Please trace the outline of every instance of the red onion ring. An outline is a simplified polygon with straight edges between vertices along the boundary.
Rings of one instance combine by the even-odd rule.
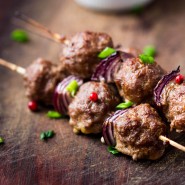
[[[177,69],[172,71],[172,72],[168,74],[163,76],[154,89],[154,100],[157,106],[160,106],[161,104],[160,100],[162,91],[163,91],[163,88],[172,80],[177,76],[180,71],[180,67],[179,65]]]
[[[97,67],[91,78],[91,80],[96,81],[101,81],[103,80],[108,83],[114,83],[114,74],[117,70],[122,62],[123,62],[128,58],[132,58],[133,56],[132,54],[123,52],[121,51],[116,51],[118,52],[114,53],[105,59],[100,62],[100,63]]]
[[[120,116],[122,115],[130,109],[128,108],[129,109],[119,110],[117,111],[109,117],[107,118],[103,124],[103,129],[102,133],[105,143],[110,146],[115,146],[116,144],[115,138],[114,135],[114,128],[113,124],[114,124],[116,119]]]
[[[67,85],[73,80],[76,80],[78,84],[78,88],[79,87],[83,84],[83,80],[80,78],[76,76],[72,75],[71,75],[67,77],[62,81],[58,84],[55,90],[53,98],[53,103],[55,110],[64,115],[68,115],[68,107],[71,102],[73,98],[70,93],[66,90]]]

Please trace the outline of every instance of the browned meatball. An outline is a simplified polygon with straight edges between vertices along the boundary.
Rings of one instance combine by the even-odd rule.
[[[166,131],[166,127],[157,113],[149,104],[141,104],[133,108],[128,109],[125,113],[121,114],[113,121],[114,135],[116,143],[115,148],[122,153],[131,156],[134,160],[141,159],[146,159],[155,160],[160,158],[163,154],[165,150],[165,146],[162,141],[158,140],[160,135],[164,135]]]
[[[100,60],[97,55],[105,48],[109,46],[109,47],[113,47],[113,43],[111,37],[105,33],[99,33],[87,31],[85,32],[81,32],[76,34],[70,39],[68,44],[64,46],[61,56],[61,62],[64,66],[66,70],[67,71],[71,74],[76,75],[85,79],[90,78]]]
[[[160,97],[160,106],[161,106],[164,113],[169,122],[171,122],[170,126],[172,130],[173,129],[176,129],[177,132],[185,131],[185,83],[179,84],[175,83],[175,81],[172,81],[166,85],[163,90]]]
[[[140,103],[145,99],[149,97],[152,97],[153,93],[153,90],[157,83],[160,79],[165,73],[163,69],[155,62],[154,64],[143,64],[139,58],[131,58],[122,63],[119,70],[115,75],[115,81],[120,94],[122,97],[135,103]]]
[[[105,119],[109,114],[110,112],[114,111],[116,106],[120,101],[119,96],[113,86],[107,84],[103,82],[87,82],[81,86],[74,99],[70,105],[69,106],[69,113],[70,119],[69,123],[74,127],[74,132],[80,132],[80,131],[85,134],[89,134],[91,133],[96,134],[101,132],[102,130],[102,125]],[[97,101],[92,101],[90,98],[91,93],[95,92],[98,97]]]
[[[40,58],[36,60],[26,69],[26,73],[24,77],[24,82],[26,90],[26,95],[29,99],[41,102],[46,105],[52,105],[52,103],[53,93],[56,86],[65,76],[65,74],[61,66],[59,66],[59,67],[53,64],[49,61]]]

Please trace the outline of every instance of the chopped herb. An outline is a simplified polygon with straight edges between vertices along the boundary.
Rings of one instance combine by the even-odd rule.
[[[54,135],[55,134],[53,130],[48,130],[50,131],[43,132],[40,134],[40,138],[41,140],[45,140],[49,138],[52,138]]]
[[[140,14],[144,11],[144,7],[142,6],[138,6],[140,5],[133,7],[131,11],[131,13],[136,14],[136,15]]]
[[[140,54],[139,57],[144,64],[153,64],[154,62],[154,58],[151,56],[146,55],[144,54]]]
[[[69,91],[72,97],[74,97],[74,96],[76,93],[78,89],[78,84],[76,80],[72,80],[68,85],[66,88],[68,92]]]
[[[116,52],[116,50],[112,48],[108,47],[106,47],[103,51],[99,53],[98,57],[102,59],[106,58],[112,54]]]
[[[4,140],[1,136],[0,138],[0,144],[3,144],[4,142]]]
[[[17,30],[12,31],[10,37],[11,35],[11,39],[17,42],[19,42],[24,43],[29,41],[29,37],[27,33],[23,30],[19,29],[15,29]]]
[[[154,57],[156,53],[156,50],[154,46],[150,45],[149,45],[145,47],[144,46],[143,52],[144,54],[149,56]]]
[[[47,114],[48,117],[53,119],[57,119],[65,117],[64,116],[58,112],[54,111],[48,111]]]
[[[108,149],[108,151],[114,155],[121,153],[116,149],[115,148],[115,147],[110,146],[106,149]]]
[[[132,106],[134,103],[130,101],[125,101],[127,102],[120,103],[119,106],[118,104],[116,108],[119,109],[125,109]]]

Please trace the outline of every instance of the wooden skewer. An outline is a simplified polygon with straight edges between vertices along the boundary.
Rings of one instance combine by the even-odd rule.
[[[64,44],[68,44],[69,42],[69,40],[65,37],[67,36],[63,36],[57,33],[55,33],[53,32],[43,25],[36,21],[23,14],[19,12],[16,12],[15,16],[26,23],[27,24],[28,24],[34,27],[35,28],[36,28],[42,33],[43,33],[47,34],[50,38],[56,42],[62,43]]]
[[[0,58],[0,65],[5,66],[3,67],[9,68],[9,69],[18,73],[22,75],[23,77],[25,75],[26,71],[26,69],[17,65],[16,65],[12,63],[10,63]]]
[[[174,147],[180,150],[185,152],[185,147],[179,144],[172,140],[170,140],[170,139],[166,137],[161,135],[160,137],[159,135],[159,139],[163,141],[163,142],[167,142]]]

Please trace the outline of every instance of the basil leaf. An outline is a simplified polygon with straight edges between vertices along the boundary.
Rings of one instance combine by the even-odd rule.
[[[103,51],[99,53],[98,57],[102,59],[106,58],[112,54],[116,52],[116,50],[112,48],[108,47],[106,47]]]
[[[143,54],[139,55],[139,57],[142,62],[142,63],[147,64],[153,64],[154,62],[154,58],[152,56],[144,55],[146,54]]]
[[[78,89],[78,84],[76,80],[73,80],[67,85],[66,89],[69,93],[70,91],[71,96],[74,97]]]
[[[17,30],[12,31],[10,36],[12,40],[15,40],[13,41],[24,43],[29,41],[29,37],[27,33],[23,30],[19,29],[15,29]]]
[[[114,148],[116,147],[109,146],[107,149],[108,151],[114,155],[121,153],[116,149]]]
[[[156,50],[154,46],[150,45],[149,45],[145,47],[144,46],[143,52],[144,54],[149,56],[154,57],[156,53]]]
[[[134,103],[130,101],[125,101],[127,102],[121,103],[115,107],[118,109],[125,109],[132,106]]]
[[[48,117],[53,119],[57,119],[65,117],[64,116],[58,112],[54,111],[48,111],[47,114]]]

